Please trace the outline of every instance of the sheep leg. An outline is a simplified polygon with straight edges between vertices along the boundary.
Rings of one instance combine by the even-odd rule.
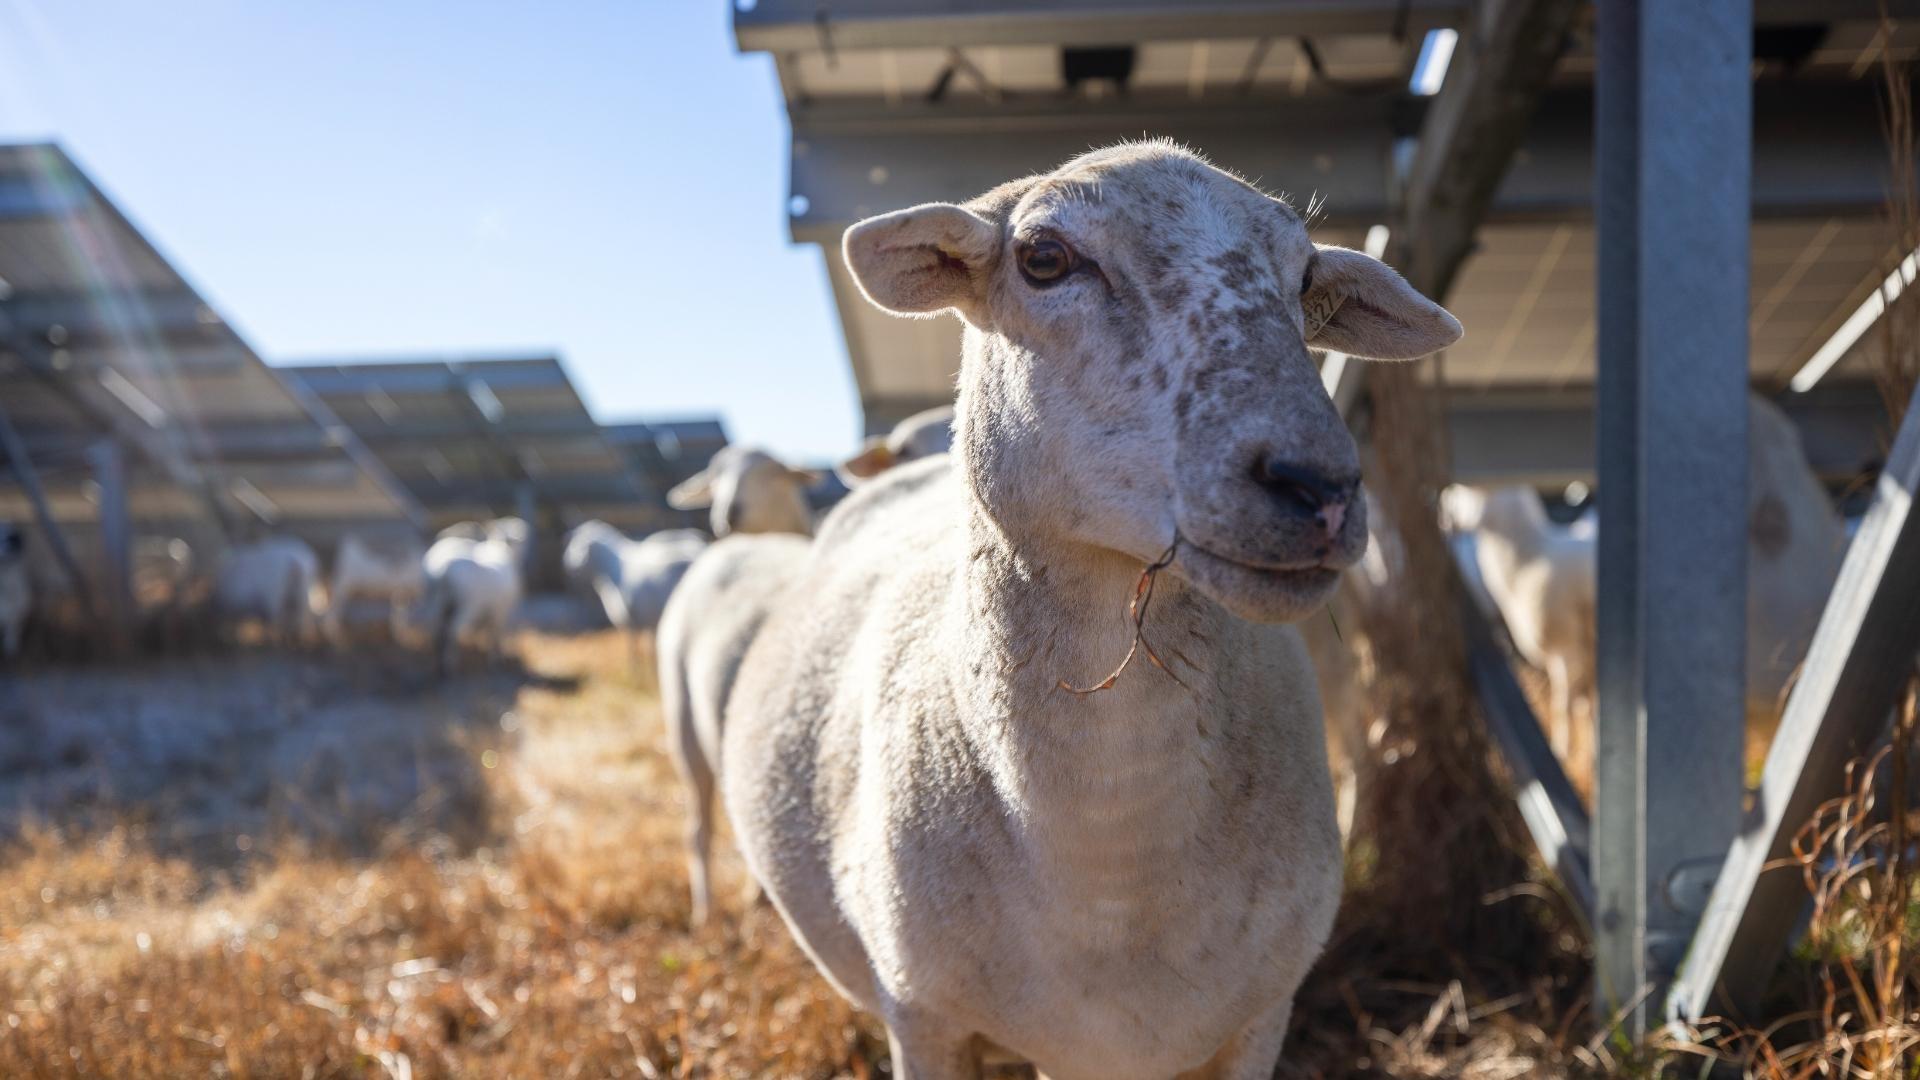
[[[344,612],[350,601],[354,598],[355,592],[351,587],[342,588],[338,583],[329,598],[328,610],[323,617],[324,621],[323,626],[328,637],[336,649],[344,651],[349,647],[350,643],[345,622]]]
[[[1549,661],[1547,666],[1551,695],[1550,744],[1554,753],[1564,764],[1570,751],[1572,718],[1571,679],[1568,663],[1564,657],[1554,656]]]
[[[398,646],[404,639],[404,633],[408,625],[408,608],[416,602],[418,598],[409,593],[392,592],[389,601],[389,633],[392,642]]]
[[[713,832],[714,799],[716,784],[713,771],[698,748],[689,715],[678,726],[673,753],[674,760],[688,794],[687,805],[688,815],[684,833],[691,895],[691,921],[694,926],[704,925],[711,911],[711,855]]]
[[[476,606],[469,603],[456,603],[456,609],[451,619],[446,622],[442,646],[442,674],[455,667],[462,642],[470,637],[482,617]]]

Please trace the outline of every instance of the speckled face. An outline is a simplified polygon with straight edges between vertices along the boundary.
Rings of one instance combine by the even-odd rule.
[[[1297,212],[1195,159],[1093,157],[1033,184],[1013,207],[988,296],[990,379],[1001,383],[974,403],[1019,404],[1029,415],[985,417],[994,426],[1022,429],[1026,437],[997,456],[995,475],[1031,478],[1030,498],[1067,509],[1075,535],[1151,558],[1180,537],[1176,570],[1218,601],[1250,618],[1302,617],[1330,593],[1339,571],[1364,553],[1366,528],[1355,445],[1323,388],[1305,340],[1302,296],[1317,255]],[[1012,452],[1038,460],[1036,469],[1006,459]]]
[[[1091,152],[1047,175],[1011,182],[965,205],[929,204],[870,219],[849,230],[843,246],[848,265],[871,301],[908,315],[955,310],[968,322],[955,446],[969,484],[987,510],[1003,521],[1152,561],[1177,542],[1176,573],[1242,616],[1266,621],[1302,618],[1326,598],[1341,571],[1364,553],[1366,526],[1356,447],[1320,382],[1309,346],[1382,359],[1411,359],[1445,347],[1461,335],[1458,321],[1414,291],[1382,262],[1358,252],[1314,245],[1296,211],[1171,143],[1150,140]]]

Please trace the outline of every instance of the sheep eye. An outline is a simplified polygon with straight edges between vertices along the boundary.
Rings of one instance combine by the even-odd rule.
[[[1058,239],[1040,239],[1022,245],[1017,254],[1021,271],[1031,285],[1044,286],[1055,283],[1064,278],[1074,269],[1076,260],[1072,251]]]
[[[1302,297],[1310,290],[1313,281],[1314,259],[1310,258],[1303,273],[1300,290]]]

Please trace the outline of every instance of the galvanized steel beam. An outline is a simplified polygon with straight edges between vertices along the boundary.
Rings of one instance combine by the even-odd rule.
[[[1743,788],[1749,221],[1752,117],[1752,0],[1619,0],[1599,6],[1598,108],[1599,432],[1599,725],[1594,862],[1596,891],[1596,1006],[1601,1016],[1618,1011],[1629,1034],[1643,1033],[1702,913],[1718,864],[1740,825]]]

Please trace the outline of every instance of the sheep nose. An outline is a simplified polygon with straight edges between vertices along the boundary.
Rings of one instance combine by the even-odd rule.
[[[1260,458],[1254,471],[1254,480],[1272,495],[1290,513],[1314,517],[1328,539],[1338,536],[1344,524],[1345,516],[1359,486],[1358,476],[1334,476],[1314,468],[1269,455]]]

